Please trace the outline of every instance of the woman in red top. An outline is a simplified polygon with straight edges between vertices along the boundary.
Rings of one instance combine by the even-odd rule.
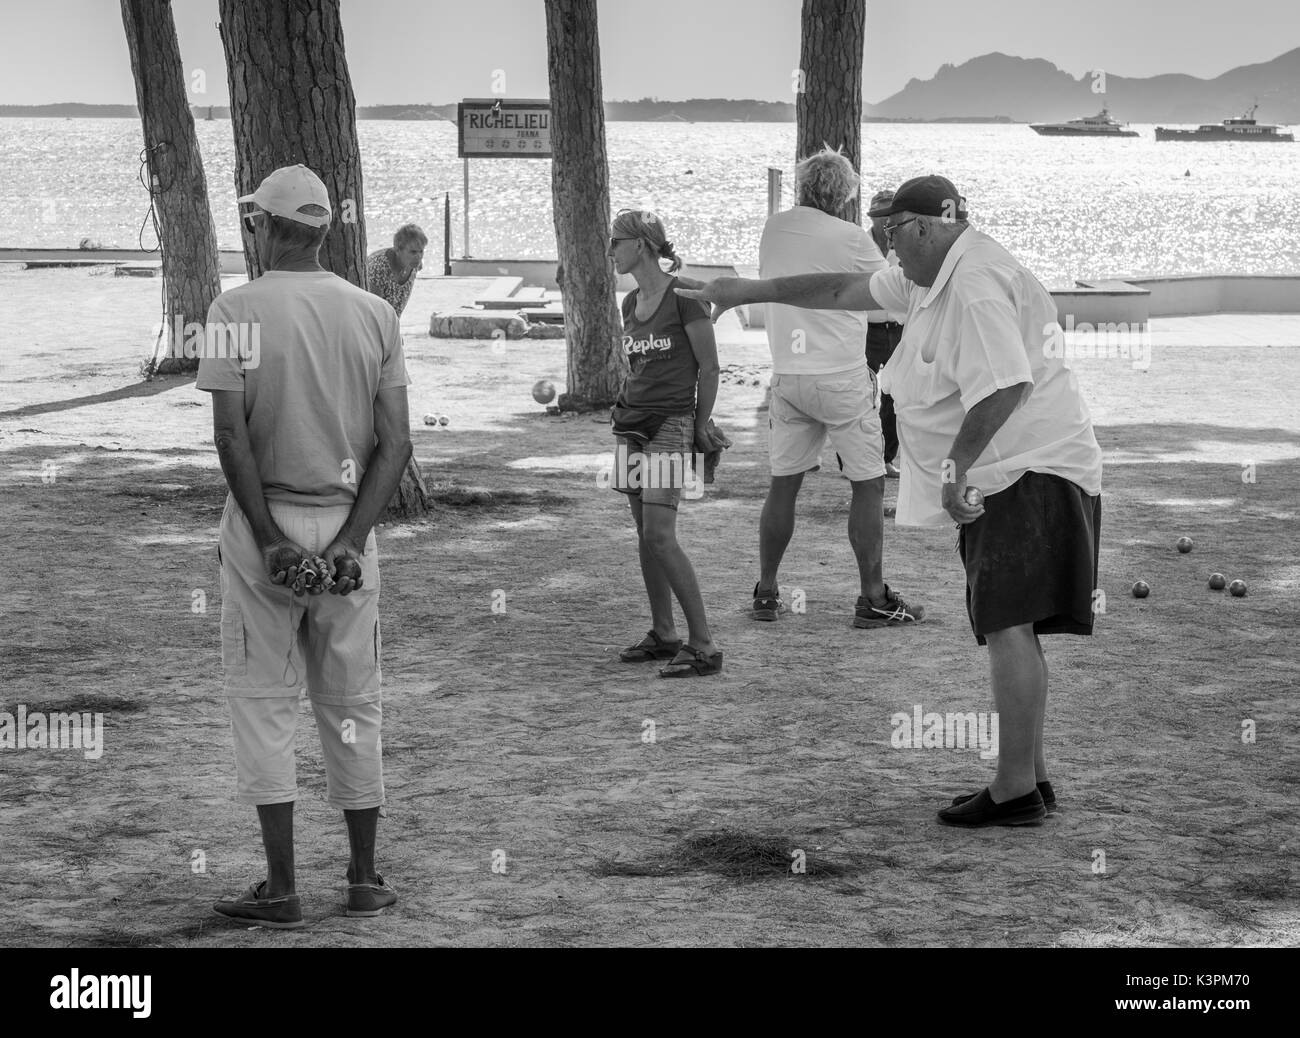
[[[624,210],[614,220],[609,250],[618,274],[631,274],[638,285],[623,302],[623,347],[630,369],[610,418],[617,441],[614,488],[628,495],[637,530],[640,562],[654,624],[643,640],[620,653],[625,662],[672,660],[659,674],[664,678],[720,673],[723,655],[712,639],[694,569],[676,538],[677,508],[685,488],[692,497],[702,493],[703,464],[691,471],[694,452],[707,452],[711,441],[706,429],[717,394],[719,371],[713,328],[708,311],[698,303],[674,293],[681,264],[659,218],[654,213]],[[671,608],[675,595],[685,615],[689,637],[684,645],[678,637]],[[671,263],[666,273],[660,265],[665,258]]]

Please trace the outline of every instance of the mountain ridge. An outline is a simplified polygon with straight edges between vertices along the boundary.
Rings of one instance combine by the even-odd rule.
[[[1184,73],[1165,73],[1149,77],[1126,77],[1094,71],[1075,78],[1046,59],[1016,57],[995,50],[957,65],[943,64],[929,80],[911,79],[901,90],[875,104],[863,103],[864,122],[1045,122],[1076,118],[1106,107],[1121,122],[1191,124],[1222,121],[1258,102],[1260,122],[1300,123],[1300,46],[1268,61],[1239,66],[1207,80]],[[647,98],[605,102],[608,121],[794,122],[795,104],[747,99],[699,98],[676,102]],[[139,117],[135,105],[60,104],[32,106],[0,105],[0,117]],[[357,119],[455,120],[456,104],[358,105]],[[229,118],[226,106],[212,106],[213,118]],[[192,106],[196,119],[206,118],[209,106]]]

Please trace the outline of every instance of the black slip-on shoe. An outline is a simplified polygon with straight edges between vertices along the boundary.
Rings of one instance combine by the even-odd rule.
[[[1048,814],[1056,813],[1057,804],[1053,788],[1049,780],[1037,783],[1036,788],[1041,796]],[[951,805],[955,806],[966,803],[973,799],[978,794],[970,794],[954,798]]]
[[[267,881],[253,882],[242,895],[224,897],[213,905],[214,910],[225,917],[269,928],[286,929],[296,929],[304,926],[299,896],[295,893],[272,898],[263,897]]]
[[[1029,794],[999,804],[994,801],[986,788],[963,804],[948,807],[938,812],[938,820],[945,825],[965,827],[1008,826],[1039,825],[1047,814],[1042,797],[1036,789]]]

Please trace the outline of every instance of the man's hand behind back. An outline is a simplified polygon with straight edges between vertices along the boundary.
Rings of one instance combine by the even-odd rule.
[[[329,590],[331,594],[346,595],[362,587],[362,570],[359,552],[352,546],[337,539],[325,549],[322,556],[329,567],[335,583]]]
[[[287,538],[281,538],[261,548],[263,563],[272,584],[290,586],[296,595],[307,593],[321,593],[319,587],[308,589],[304,578],[303,563],[308,554],[301,546]]]

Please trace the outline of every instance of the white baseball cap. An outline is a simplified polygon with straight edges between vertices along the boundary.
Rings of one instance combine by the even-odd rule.
[[[314,227],[322,227],[330,224],[332,212],[327,189],[319,177],[304,165],[300,164],[277,169],[265,178],[254,193],[238,198],[238,203],[253,203],[268,213]],[[326,210],[325,215],[309,215],[298,211],[305,205],[320,206]]]

